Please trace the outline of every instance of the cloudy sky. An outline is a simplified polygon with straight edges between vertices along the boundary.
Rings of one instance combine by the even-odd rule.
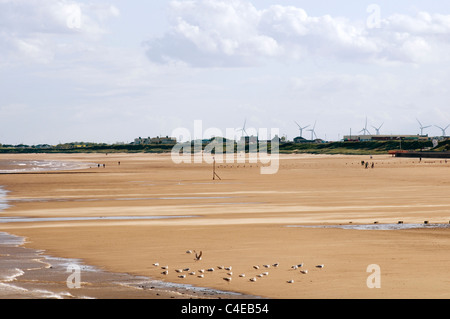
[[[351,132],[356,135],[364,126],[367,117],[369,132],[383,124],[380,134],[419,134],[418,118],[424,126],[433,125],[423,131],[430,135],[443,135],[438,126],[445,127],[450,124],[450,8],[445,1],[403,0],[394,1],[334,0],[298,1],[238,0],[163,0],[141,1],[109,0],[0,0],[0,144],[52,144],[77,141],[104,142],[131,142],[135,137],[170,135],[177,127],[193,130],[194,120],[201,120],[204,130],[213,127],[225,132],[227,128],[241,128],[245,119],[247,128],[279,128],[281,134],[291,139],[300,134],[295,121],[303,126],[316,124],[315,131],[319,138],[336,141]],[[310,137],[311,133],[304,130],[303,137]]]

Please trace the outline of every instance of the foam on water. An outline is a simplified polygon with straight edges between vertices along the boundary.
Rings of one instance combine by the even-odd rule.
[[[85,169],[97,164],[90,163],[72,162],[57,161],[49,160],[14,160],[10,161],[3,161],[3,166],[8,168],[0,170],[0,174],[22,173],[25,172],[38,172],[47,171],[64,170],[68,170]]]

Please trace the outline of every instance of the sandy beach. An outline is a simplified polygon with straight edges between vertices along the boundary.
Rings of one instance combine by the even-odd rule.
[[[186,284],[264,298],[283,299],[334,298],[450,298],[450,292],[450,227],[450,164],[440,159],[419,160],[410,158],[394,158],[389,155],[365,156],[321,155],[281,155],[278,174],[264,175],[260,173],[261,164],[240,163],[216,164],[216,171],[221,179],[212,180],[212,166],[208,164],[174,164],[169,154],[0,154],[0,162],[19,160],[55,161],[85,163],[85,168],[78,169],[0,174],[0,184],[7,192],[8,208],[0,213],[0,217],[26,218],[14,220],[0,220],[0,231],[26,238],[21,247],[41,251],[50,256],[80,260],[84,263],[110,273],[149,278],[166,283]],[[193,295],[153,290],[137,285],[127,290],[95,279],[81,270],[82,286],[78,290],[65,287],[66,274],[59,274],[60,289],[75,297],[90,296],[94,298],[185,298]],[[369,265],[379,266],[378,288],[368,287]],[[374,167],[364,168],[360,161],[374,162]],[[195,260],[195,253],[202,251],[202,260]],[[200,295],[193,297],[214,298],[218,295]],[[162,266],[168,266],[168,274],[163,274]],[[19,276],[14,281],[30,280]]]

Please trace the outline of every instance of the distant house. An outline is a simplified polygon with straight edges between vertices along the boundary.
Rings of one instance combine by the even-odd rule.
[[[169,136],[164,137],[160,137],[158,136],[153,138],[149,137],[145,138],[139,137],[140,138],[135,138],[133,144],[138,145],[143,144],[141,145],[158,144],[176,144],[176,138],[168,137]]]
[[[344,136],[344,140],[345,142],[356,141],[381,141],[402,140],[414,140],[427,141],[431,139],[428,135],[354,135]]]
[[[303,143],[310,142],[304,138],[299,136],[300,137],[295,137],[293,140],[294,143]]]

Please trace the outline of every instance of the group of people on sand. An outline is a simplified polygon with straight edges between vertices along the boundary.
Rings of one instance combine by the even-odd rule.
[[[366,170],[369,166],[369,162],[367,161],[361,161],[361,165],[366,167],[365,168]],[[372,169],[373,167],[374,169],[374,162],[373,162],[370,164]]]
[[[105,167],[106,169],[106,164],[98,164],[98,168],[100,168],[102,165],[104,169]],[[118,163],[119,167],[120,165],[120,160]]]

